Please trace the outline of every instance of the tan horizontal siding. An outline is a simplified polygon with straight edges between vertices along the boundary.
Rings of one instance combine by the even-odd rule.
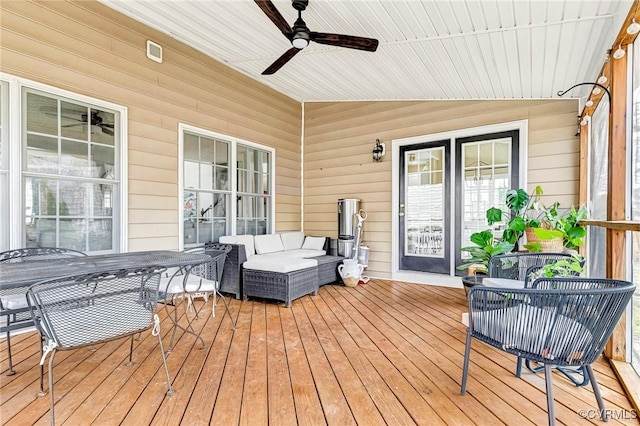
[[[183,123],[271,147],[276,149],[276,230],[300,229],[300,208],[301,196],[300,165],[301,104],[221,64],[169,37],[129,18],[95,1],[77,2],[20,2],[0,2],[0,29],[2,68],[4,72],[127,107],[128,111],[128,171],[129,247],[132,251],[153,248],[178,248],[178,125]],[[147,59],[145,52],[147,38],[163,46],[164,63],[158,64]]]
[[[304,229],[337,238],[337,199],[342,198],[359,198],[363,209],[370,215],[364,225],[364,239],[371,247],[369,266],[367,272],[370,276],[390,277],[393,252],[391,245],[392,177],[391,140],[528,119],[528,183],[531,190],[537,183],[543,186],[546,195],[542,201],[559,200],[564,206],[578,201],[578,139],[575,135],[576,127],[577,101],[527,100],[522,101],[502,100],[495,101],[362,102],[316,103],[305,103],[304,190],[305,219]],[[371,154],[376,138],[386,143],[388,152],[381,163],[372,163]]]

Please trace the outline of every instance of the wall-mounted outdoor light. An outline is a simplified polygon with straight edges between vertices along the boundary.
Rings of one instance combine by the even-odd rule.
[[[381,143],[379,139],[376,139],[376,142],[374,148],[372,152],[372,157],[374,162],[380,162],[384,156],[385,154],[385,144]]]

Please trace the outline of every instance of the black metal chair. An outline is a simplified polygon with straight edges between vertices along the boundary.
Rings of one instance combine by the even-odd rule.
[[[160,274],[167,268],[156,266],[152,266],[69,276],[42,281],[31,286],[27,293],[27,298],[34,323],[46,342],[44,354],[40,362],[43,366],[46,355],[50,353],[48,374],[50,398],[50,424],[55,424],[54,401],[53,363],[55,354],[58,350],[68,350],[105,342],[127,336],[131,336],[131,344],[128,365],[132,365],[133,335],[153,327],[152,334],[158,338],[168,385],[168,396],[174,393],[164,353],[160,331],[160,321],[155,311],[158,299],[158,289]]]
[[[185,315],[187,315],[190,309],[194,308],[194,318],[199,318],[199,313],[205,305],[210,295],[213,299],[212,306],[212,316],[215,317],[217,298],[222,299],[234,330],[236,329],[236,325],[231,315],[228,303],[220,291],[226,257],[233,248],[228,244],[211,244],[206,247],[199,247],[185,250],[185,252],[207,254],[211,256],[211,260],[204,263],[187,267],[173,268],[167,271],[161,278],[160,287],[161,298],[166,307],[174,305],[173,314],[168,312],[174,324],[168,352],[172,352],[176,332],[178,327],[191,334],[202,342],[202,349],[206,347],[203,339],[193,328],[189,319],[186,328],[180,325],[177,314],[177,299],[186,299]],[[196,309],[193,299],[199,297],[205,297],[205,304]]]
[[[472,337],[515,356],[544,364],[547,397],[549,425],[555,424],[553,389],[551,370],[552,366],[571,367],[584,367],[590,379],[602,418],[606,421],[607,415],[594,372],[591,365],[601,353],[633,294],[635,287],[631,282],[605,279],[571,278],[539,278],[533,282],[532,288],[516,289],[495,288],[476,286],[469,291],[469,325],[467,333],[461,391],[462,396],[466,393],[467,378]]]
[[[0,333],[6,332],[6,336],[9,368],[6,375],[14,375],[15,371],[13,367],[11,348],[11,331],[33,326],[33,323],[30,315],[26,298],[26,288],[6,288],[0,287],[0,317],[6,317],[6,324],[0,327]],[[46,259],[58,259],[74,257],[86,256],[86,254],[75,250],[60,248],[22,248],[7,251],[0,253],[0,268],[5,263],[18,263],[34,261]]]
[[[524,288],[529,288],[535,278],[535,272],[546,265],[551,264],[564,259],[571,259],[572,255],[568,253],[536,252],[538,253],[511,253],[495,256],[490,259],[488,268],[489,278],[503,278],[521,281],[524,283]],[[586,386],[589,382],[589,376],[584,368],[567,368],[559,367],[558,370],[577,386]],[[525,365],[527,369],[535,373],[545,370],[543,366],[533,366],[531,360],[525,360]],[[521,378],[523,358],[518,358],[516,366],[516,377]]]

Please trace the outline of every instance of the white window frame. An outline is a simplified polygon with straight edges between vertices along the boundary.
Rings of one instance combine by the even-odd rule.
[[[6,81],[0,79],[0,86],[2,86],[2,90],[0,90],[0,104],[4,106],[0,110],[0,121],[1,125],[0,132],[0,137],[2,148],[2,156],[0,160],[0,174],[2,177],[0,183],[4,187],[0,188],[0,194],[3,194],[0,198],[0,251],[9,250],[10,246],[9,230],[11,229],[9,220],[10,214],[10,193],[11,189],[10,180],[10,169],[9,165],[11,149],[9,136],[10,132],[10,120],[9,115],[10,109],[9,105],[10,93],[10,84]]]
[[[128,248],[128,196],[127,153],[128,149],[127,108],[123,106],[27,79],[0,72],[0,81],[8,82],[9,88],[8,108],[10,112],[8,137],[9,163],[9,203],[10,207],[8,220],[10,224],[9,241],[10,248],[24,247],[25,243],[23,169],[23,145],[24,139],[22,122],[23,116],[22,109],[22,95],[23,89],[33,89],[52,95],[66,98],[93,105],[100,108],[110,109],[119,113],[120,121],[117,135],[119,142],[116,147],[116,160],[119,164],[119,205],[113,216],[118,225],[113,227],[117,235],[117,245],[113,247],[113,251],[120,252],[126,252]]]
[[[269,166],[270,174],[269,190],[271,199],[269,217],[267,225],[267,233],[271,234],[275,233],[275,219],[276,205],[275,178],[276,164],[275,149],[264,145],[212,131],[198,127],[183,123],[178,123],[178,222],[179,246],[180,250],[184,250],[184,210],[183,206],[184,180],[184,133],[188,132],[199,136],[222,140],[228,142],[230,147],[229,158],[229,168],[230,204],[228,208],[229,222],[229,228],[230,235],[236,235],[237,213],[237,205],[236,201],[238,193],[237,186],[237,148],[238,144],[268,152],[270,160]]]

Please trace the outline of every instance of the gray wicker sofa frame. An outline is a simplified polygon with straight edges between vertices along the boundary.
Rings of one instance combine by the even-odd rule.
[[[245,270],[242,266],[247,259],[244,244],[228,244],[233,248],[227,256],[221,287],[222,292],[232,294],[237,299],[249,297],[256,297],[284,301],[286,306],[290,306],[292,300],[310,293],[317,294],[318,288],[323,285],[339,282],[340,278],[337,269],[343,258],[338,256],[327,255],[310,258],[317,261],[318,265],[309,271],[303,269],[285,274],[275,272],[256,270]],[[327,252],[329,251],[329,238],[326,238],[323,249]],[[214,243],[206,243],[205,248],[213,244]]]

